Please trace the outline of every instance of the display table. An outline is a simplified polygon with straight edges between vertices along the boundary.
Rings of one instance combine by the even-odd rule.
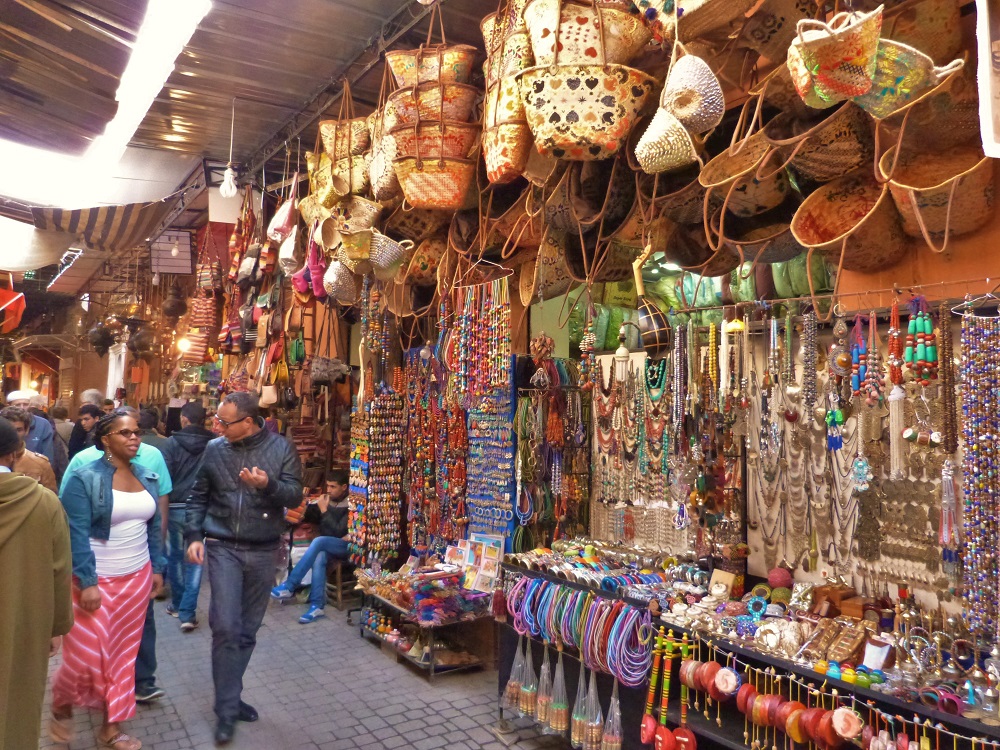
[[[654,618],[653,627],[671,631],[677,644],[687,635],[691,659],[731,666],[764,695],[782,695],[785,699],[801,701],[806,707],[814,706],[830,709],[841,706],[858,712],[865,724],[876,731],[886,731],[891,736],[906,734],[916,744],[925,734],[933,746],[956,748],[994,747],[1000,743],[1000,723],[994,725],[972,718],[947,713],[935,707],[825,676],[790,660],[762,653],[744,644],[714,635],[703,634]],[[789,746],[790,738],[773,728],[754,727],[738,709],[733,698],[718,704],[704,692],[691,690],[688,702],[687,723],[704,747],[746,748],[755,742],[760,747]],[[625,750],[644,747],[638,736],[647,695],[648,683],[636,688],[619,687],[623,733],[622,746]],[[500,627],[499,692],[503,694],[517,650],[518,633],[509,622]],[[672,728],[680,722],[680,647],[670,663],[670,688],[666,722]],[[636,604],[614,592],[600,592],[549,574],[504,564],[504,570],[533,578],[542,578],[568,587],[591,591],[596,596]],[[569,697],[575,695],[582,668],[578,651],[567,648],[564,653],[566,687]],[[607,707],[614,685],[613,676],[597,672],[597,686],[602,706]],[[543,645],[542,640],[528,636],[534,664],[541,662]]]
[[[427,659],[410,654],[408,650],[401,650],[384,634],[370,627],[363,615],[359,627],[360,636],[380,643],[384,652],[392,656],[396,662],[403,660],[423,671],[431,682],[438,675],[454,673],[493,664],[493,629],[492,616],[488,612],[434,623],[416,621],[409,611],[377,595],[365,592],[363,596],[362,607],[383,613],[388,617],[395,617],[404,624],[418,629],[421,643],[427,644]],[[474,658],[456,664],[442,663],[436,641],[443,630],[447,634],[461,628],[463,641],[476,651]]]

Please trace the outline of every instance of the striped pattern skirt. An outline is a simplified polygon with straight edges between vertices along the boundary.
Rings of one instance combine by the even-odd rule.
[[[73,596],[74,625],[63,641],[62,662],[53,678],[52,707],[77,706],[104,710],[110,723],[127,720],[135,715],[135,663],[140,643],[152,582],[151,564],[147,563],[144,567],[132,574],[110,577],[97,577],[101,596],[101,606],[91,614],[79,606],[80,591],[74,587]]]

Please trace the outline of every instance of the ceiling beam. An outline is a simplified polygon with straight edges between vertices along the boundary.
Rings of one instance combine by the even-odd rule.
[[[340,99],[343,93],[343,80],[349,80],[352,86],[380,63],[383,52],[416,26],[430,13],[433,5],[421,6],[416,12],[412,4],[407,1],[399,11],[384,23],[380,31],[370,39],[363,50],[352,60],[343,66],[290,118],[277,129],[274,134],[256,149],[249,158],[243,173],[253,175],[259,172],[263,166],[289,142],[299,135]],[[336,93],[328,94],[329,89],[340,86]]]

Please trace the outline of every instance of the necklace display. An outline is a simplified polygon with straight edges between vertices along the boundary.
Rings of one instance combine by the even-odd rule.
[[[369,467],[367,500],[364,520],[365,554],[370,560],[375,559],[383,562],[396,556],[399,552],[401,539],[401,507],[404,461],[404,444],[407,423],[404,376],[401,369],[395,368],[391,386],[383,382],[377,389],[371,404],[368,421],[369,435]]]
[[[547,546],[564,536],[574,536],[580,528],[581,504],[589,495],[589,451],[578,375],[572,362],[551,357],[554,346],[552,340],[543,333],[529,343],[535,369],[529,388],[521,389],[514,422],[517,439],[516,496],[515,516],[518,522],[516,552],[530,540],[538,545]]]
[[[465,537],[465,480],[466,436],[465,413],[452,399],[446,399],[442,385],[446,380],[436,357],[423,358],[417,350],[407,354],[406,379],[409,425],[406,444],[408,472],[406,486],[407,524],[410,547],[417,553],[433,551],[443,555],[448,544]]]
[[[966,625],[975,636],[993,638],[996,634],[998,619],[998,595],[1000,562],[998,558],[1000,499],[1000,447],[996,438],[1000,431],[1000,391],[996,386],[997,374],[1000,370],[1000,318],[978,316],[971,308],[962,315],[960,380],[962,388],[963,514],[964,543],[962,549],[963,591]]]
[[[494,390],[509,387],[511,350],[510,329],[511,325],[508,278],[504,277],[486,283],[457,287],[454,291],[454,306],[457,316],[455,329],[456,345],[453,368],[458,390],[467,401],[462,405],[469,408],[475,399],[485,397]]]

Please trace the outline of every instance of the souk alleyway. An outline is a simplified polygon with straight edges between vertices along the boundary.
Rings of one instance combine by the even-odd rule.
[[[440,677],[431,685],[421,674],[379,652],[378,645],[360,638],[357,625],[347,625],[346,614],[328,606],[328,617],[310,625],[297,624],[302,606],[271,602],[247,676],[244,699],[259,709],[260,719],[254,724],[238,724],[233,750],[389,750],[400,747],[409,750],[505,750],[488,728],[496,719],[496,673],[489,670]],[[177,620],[165,614],[165,602],[156,602],[158,681],[168,694],[154,705],[138,706],[138,715],[124,727],[149,750],[206,750],[213,747],[214,714],[210,658],[210,631],[207,625],[207,576],[199,612],[201,627],[189,634],[180,633]],[[96,713],[77,712],[74,750],[98,748],[94,736],[100,720]],[[559,739],[539,736],[531,729],[521,729],[514,750],[538,750],[568,746]],[[41,749],[64,748],[51,742],[47,732],[48,694],[43,714]]]

